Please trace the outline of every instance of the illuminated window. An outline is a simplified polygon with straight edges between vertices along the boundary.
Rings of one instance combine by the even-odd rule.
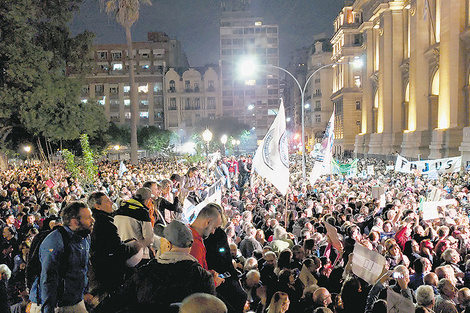
[[[140,117],[143,118],[148,118],[149,116],[149,115],[148,111],[144,112],[140,112]]]
[[[130,106],[130,99],[124,99],[124,105],[126,106]]]
[[[141,93],[141,92],[144,93],[148,93],[148,84],[144,84],[146,85],[142,85],[138,87],[138,92]]]
[[[114,63],[113,66],[113,70],[122,70],[123,68],[123,67],[122,63]]]
[[[100,100],[98,101],[100,105],[105,105],[105,99]]]
[[[123,88],[124,93],[129,93],[130,91],[130,86],[126,86],[126,84]]]
[[[256,80],[245,80],[245,85],[248,86],[255,86],[256,84]]]
[[[131,112],[125,112],[124,116],[125,116],[126,119],[130,119],[131,117]]]

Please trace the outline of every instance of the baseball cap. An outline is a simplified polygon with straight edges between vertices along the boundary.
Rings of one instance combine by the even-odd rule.
[[[193,242],[193,237],[192,232],[188,226],[181,222],[177,220],[173,220],[166,226],[159,224],[155,225],[154,231],[156,235],[166,238],[169,242],[177,247],[184,248],[192,247],[191,246]]]

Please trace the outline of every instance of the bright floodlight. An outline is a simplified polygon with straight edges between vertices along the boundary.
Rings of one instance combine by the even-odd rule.
[[[362,68],[363,66],[363,62],[361,58],[357,57],[355,57],[354,61],[353,61],[350,63],[354,66],[352,67],[358,68]]]
[[[307,109],[310,108],[310,104],[308,103],[307,102],[304,106],[306,110]]]
[[[24,149],[25,152],[28,153],[31,151],[31,146],[25,146]]]
[[[212,134],[209,129],[207,129],[203,132],[202,137],[203,135],[203,140],[207,142],[210,142],[212,138]]]
[[[253,104],[249,104],[251,105],[248,105],[248,110],[253,110],[254,109],[254,105]]]
[[[228,139],[227,135],[223,134],[225,135],[222,135],[221,139],[221,143],[225,145],[227,143],[227,139]]]
[[[115,149],[113,150],[119,150],[120,148],[120,146],[119,145],[115,145],[113,148]]]
[[[256,71],[257,66],[256,62],[252,59],[246,59],[239,63],[239,72],[240,76],[248,78],[251,77],[253,77]]]

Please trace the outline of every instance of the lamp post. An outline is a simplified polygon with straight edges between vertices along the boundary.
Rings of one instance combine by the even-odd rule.
[[[223,143],[223,156],[227,155],[226,154],[225,149],[228,138],[227,135],[223,134],[225,135],[222,135],[221,140],[220,138],[222,145]]]
[[[234,138],[231,142],[233,147],[234,147],[238,148],[236,149],[237,151],[237,157],[239,154],[239,150],[240,140],[235,140]]]
[[[203,135],[203,139],[206,143],[206,158],[207,172],[207,176],[209,176],[209,159],[208,155],[209,149],[209,143],[212,139],[212,134],[209,129],[207,129],[203,132],[202,137]]]
[[[27,160],[29,163],[29,155],[31,151],[31,146],[28,145],[24,147],[24,151],[26,152],[27,156]]]
[[[112,148],[116,151],[117,151],[118,155],[118,160],[120,160],[120,148],[122,148],[118,145],[116,145]]]
[[[303,86],[300,83],[297,79],[292,73],[285,69],[276,65],[266,64],[265,67],[277,69],[282,71],[289,75],[296,83],[300,91],[301,97],[301,131],[302,139],[301,137],[302,172],[302,176],[303,182],[306,182],[306,171],[305,148],[305,91],[311,78],[323,69],[343,64],[352,64],[356,67],[362,67],[362,62],[358,57],[352,62],[339,62],[327,64],[322,66],[318,68],[308,76]],[[245,62],[242,66],[241,71],[245,73],[253,73],[257,65],[252,62]]]

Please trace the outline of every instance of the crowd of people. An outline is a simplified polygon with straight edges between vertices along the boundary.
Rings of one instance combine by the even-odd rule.
[[[0,228],[2,232],[0,251],[0,312],[77,312],[250,312],[387,313],[387,292],[391,291],[410,301],[418,312],[453,313],[470,312],[470,246],[468,210],[469,175],[464,172],[440,175],[437,180],[425,177],[418,172],[411,174],[395,173],[385,162],[374,160],[358,160],[359,172],[374,164],[374,174],[367,177],[324,176],[313,185],[301,182],[300,159],[295,154],[291,159],[290,187],[286,195],[282,195],[268,182],[252,173],[251,156],[220,158],[207,174],[205,164],[188,164],[174,160],[145,160],[134,166],[127,164],[127,172],[119,173],[120,163],[100,162],[94,185],[84,185],[79,178],[73,178],[60,163],[46,165],[36,162],[0,172]],[[385,256],[386,263],[377,281],[369,282],[358,276],[352,266],[356,244]],[[189,225],[182,220],[187,201],[197,206],[206,196],[205,189],[219,179],[223,183],[221,204],[210,203],[204,206]],[[431,220],[423,218],[423,206],[432,193],[433,200],[456,200],[438,208],[439,217]],[[339,245],[327,230],[327,223],[338,232]],[[374,188],[385,192],[381,199],[373,193]],[[39,262],[39,270],[31,269],[34,261]]]

